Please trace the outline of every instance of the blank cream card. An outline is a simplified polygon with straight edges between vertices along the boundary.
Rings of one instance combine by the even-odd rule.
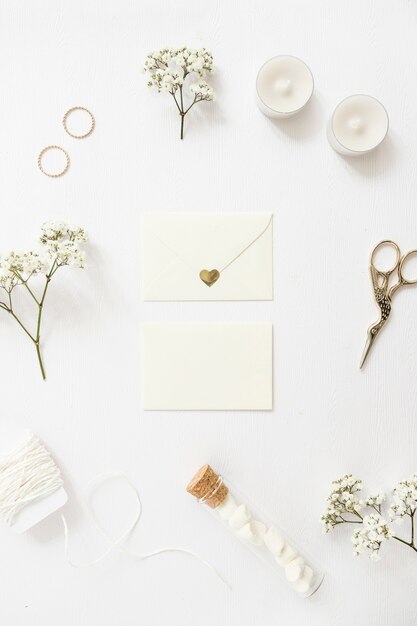
[[[174,324],[152,323],[143,326],[143,348],[142,395],[145,410],[272,410],[272,365],[273,359],[272,324],[259,323],[200,323]]]
[[[147,213],[142,216],[142,276],[143,298],[148,301],[262,300],[272,300],[273,295],[272,278],[272,213],[174,213]]]

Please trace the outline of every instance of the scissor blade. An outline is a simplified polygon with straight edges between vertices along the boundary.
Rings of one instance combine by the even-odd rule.
[[[374,335],[368,335],[367,338],[363,352],[360,363],[360,368],[361,370],[363,366],[368,355],[372,345],[373,345],[374,339]]]

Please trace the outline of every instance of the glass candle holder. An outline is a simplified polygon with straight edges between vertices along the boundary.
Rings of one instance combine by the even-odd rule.
[[[327,129],[327,135],[329,143],[338,153],[348,156],[358,156],[368,153],[382,143],[388,133],[389,125],[389,120],[387,112],[383,105],[375,98],[371,96],[358,94],[347,97],[337,105],[329,121]]]
[[[282,55],[271,58],[259,70],[256,81],[256,100],[259,108],[266,116],[274,118],[286,118],[294,115],[303,109],[312,96],[314,85],[312,73],[304,62],[296,57],[287,55]]]
[[[219,475],[208,465],[204,465],[194,476],[187,487],[187,491],[197,498],[198,502],[202,505],[240,541],[258,557],[266,563],[291,586],[296,593],[303,597],[309,597],[317,591],[324,578],[324,574],[307,554],[302,550],[242,493]]]

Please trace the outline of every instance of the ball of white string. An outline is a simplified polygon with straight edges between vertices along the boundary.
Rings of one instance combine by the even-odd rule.
[[[54,461],[50,453],[33,433],[28,433],[27,440],[9,453],[0,457],[0,517],[9,527],[13,524],[18,513],[31,502],[47,496],[60,488],[63,484],[60,470]]]

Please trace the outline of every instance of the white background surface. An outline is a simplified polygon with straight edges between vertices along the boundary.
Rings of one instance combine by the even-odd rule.
[[[65,509],[70,525],[73,560],[93,559],[104,547],[79,505],[86,481],[99,472],[123,469],[140,488],[145,515],[130,545],[142,551],[169,544],[196,550],[216,564],[233,585],[231,594],[202,565],[182,555],[165,555],[141,564],[117,553],[93,569],[73,569],[64,562],[62,530],[57,514],[25,536],[15,536],[6,528],[0,528],[0,610],[2,623],[17,626],[209,625],[408,626],[417,623],[416,554],[399,544],[387,545],[380,564],[353,557],[346,529],[325,538],[318,522],[331,479],[348,470],[362,477],[370,488],[389,488],[416,469],[417,290],[398,292],[392,317],[364,372],[357,370],[367,327],[376,317],[367,268],[370,247],[384,237],[394,238],[405,251],[417,245],[416,178],[417,103],[416,6],[412,1],[327,0],[192,2],[17,0],[0,3],[1,113],[1,206],[0,249],[32,247],[41,222],[54,216],[83,224],[91,235],[88,272],[69,271],[54,278],[45,316],[44,354],[48,381],[40,381],[34,350],[11,319],[1,319],[1,418],[32,429],[43,438],[64,471],[70,499]],[[274,211],[275,300],[271,303],[141,303],[139,293],[139,214],[145,210],[213,210]],[[143,413],[140,395],[140,324],[145,320],[197,320],[273,320],[275,344],[275,411],[268,413]],[[300,600],[207,515],[185,491],[185,484],[205,461],[230,478],[316,558],[326,572],[324,587],[310,601]],[[140,69],[145,53],[157,47],[184,44],[209,46],[215,56],[217,102],[196,107],[186,121],[186,140],[179,142],[179,121],[170,97],[149,92]],[[343,160],[328,147],[324,125],[337,101],[357,91],[373,94],[385,104],[392,122],[388,140],[377,153],[356,161]],[[255,72],[268,57],[289,52],[306,60],[317,82],[314,98],[302,116],[277,124],[262,116],[254,105]],[[130,495],[116,482],[101,489],[94,503],[111,530],[121,530],[132,507]],[[92,108],[98,124],[92,138],[77,142],[64,134],[60,119],[67,108],[79,104]],[[49,180],[36,169],[38,151],[49,143],[59,143],[71,153],[72,167],[64,179]]]

